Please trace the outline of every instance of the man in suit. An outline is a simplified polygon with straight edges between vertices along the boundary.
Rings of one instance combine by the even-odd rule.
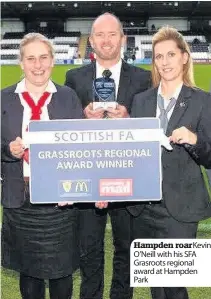
[[[210,130],[211,124],[211,96],[207,93],[196,88],[193,77],[193,63],[191,59],[190,51],[189,47],[184,38],[176,29],[167,26],[160,29],[154,36],[152,40],[153,56],[152,75],[154,88],[146,91],[135,96],[132,107],[131,117],[159,117],[164,132],[172,143],[173,150],[169,151],[163,148],[162,153],[162,198],[161,202],[147,203],[145,204],[137,203],[137,211],[138,217],[133,219],[133,239],[144,238],[159,238],[163,239],[172,238],[196,238],[198,222],[203,219],[211,217],[211,202],[209,202],[209,196],[204,183],[200,165],[211,169],[211,134]],[[188,293],[185,287],[161,287],[159,288],[151,288],[152,299],[188,299]]]
[[[93,101],[94,97],[92,88],[93,80],[102,76],[103,70],[108,70],[112,73],[111,78],[115,81],[116,89],[116,100],[117,104],[116,108],[108,108],[106,112],[109,118],[119,118],[128,117],[131,109],[132,100],[134,95],[147,89],[150,84],[150,72],[130,65],[121,60],[121,47],[124,46],[126,39],[124,35],[122,25],[117,17],[109,13],[105,13],[97,18],[93,24],[90,37],[90,43],[96,55],[96,62],[90,64],[67,72],[65,84],[74,89],[81,101],[86,118],[92,119],[103,118],[105,111],[104,109],[93,110]],[[129,284],[129,250],[131,242],[131,219],[136,213],[135,209],[129,210],[129,203],[114,203],[108,205],[108,210],[99,210],[92,204],[83,204],[79,205],[80,214],[81,254],[80,268],[82,277],[81,291],[80,296],[81,299],[102,299],[103,295],[104,265],[104,237],[107,218],[107,211],[110,215],[112,228],[114,249],[113,270],[113,276],[110,294],[110,299],[127,299],[132,298],[132,290]],[[102,207],[99,203],[98,207]]]

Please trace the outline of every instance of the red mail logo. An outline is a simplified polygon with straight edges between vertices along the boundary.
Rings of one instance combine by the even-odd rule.
[[[121,197],[128,196],[132,196],[133,194],[133,180],[131,179],[102,179],[101,178],[99,187],[100,189],[100,196],[123,196]]]

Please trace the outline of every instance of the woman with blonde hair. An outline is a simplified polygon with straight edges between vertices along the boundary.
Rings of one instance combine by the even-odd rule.
[[[133,102],[131,117],[159,117],[161,126],[172,144],[173,150],[169,151],[163,147],[161,162],[162,160],[162,198],[160,202],[149,202],[137,204],[137,209],[139,216],[133,219],[133,239],[140,238],[196,238],[198,222],[203,219],[211,217],[211,204],[209,200],[209,196],[203,180],[200,165],[211,169],[211,95],[195,87],[193,76],[193,64],[190,53],[190,50],[183,36],[174,28],[166,26],[160,29],[153,37],[152,42],[153,55],[152,64],[152,76],[154,88],[136,95]],[[151,288],[152,299],[188,299],[188,294],[185,287],[164,287],[162,288]]]
[[[178,48],[186,57],[186,63],[183,64],[183,67],[182,78],[185,86],[194,87],[195,85],[193,71],[193,63],[189,46],[187,42],[185,40],[181,33],[178,32],[175,28],[168,26],[162,28],[154,35],[152,40],[153,54],[155,53],[154,50],[155,47],[158,43],[170,40],[175,42]],[[152,60],[153,61],[152,66],[152,74],[153,86],[155,87],[159,86],[161,79],[161,75],[156,65],[156,60],[155,55],[153,55]]]
[[[72,295],[72,273],[78,266],[77,219],[77,212],[73,205],[61,208],[54,204],[30,204],[29,178],[30,174],[28,152],[24,144],[24,136],[30,120],[69,119],[75,118],[79,119],[83,117],[82,107],[76,93],[68,87],[63,87],[56,84],[50,79],[54,63],[54,57],[53,48],[49,40],[44,36],[38,33],[28,33],[20,43],[20,65],[24,73],[24,79],[12,86],[6,88],[1,91],[1,99],[2,125],[1,138],[2,186],[3,221],[2,230],[2,266],[20,272],[20,291],[23,299],[45,299],[45,279],[49,279],[49,291],[51,299],[70,299]]]

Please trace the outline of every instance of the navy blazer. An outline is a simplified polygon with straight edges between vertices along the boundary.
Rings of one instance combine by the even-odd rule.
[[[18,94],[14,92],[17,84],[1,90],[1,118],[2,122],[1,133],[1,150],[2,172],[2,203],[4,207],[11,208],[17,208],[23,205],[25,199],[24,196],[23,159],[18,159],[11,155],[9,148],[9,143],[18,137],[22,137],[22,129],[23,109]],[[75,92],[67,86],[60,86],[56,84],[57,92],[52,95],[52,98],[48,106],[49,119],[79,119],[83,118],[83,113],[81,104]]]
[[[122,66],[120,76],[119,86],[117,96],[117,102],[122,105],[126,107],[129,113],[130,113],[133,98],[136,93],[142,92],[151,87],[151,72],[134,66],[122,61]],[[81,101],[83,108],[84,108],[91,102],[93,102],[93,92],[92,87],[93,81],[96,76],[96,62],[91,63],[82,67],[70,70],[66,74],[66,78],[65,85],[66,85],[74,89]]]
[[[200,165],[211,169],[211,95],[205,92],[195,88],[190,88],[183,85],[182,89],[179,96],[168,124],[166,135],[170,136],[173,130],[184,126],[197,134],[197,144],[187,149],[181,145],[173,145],[173,151],[169,151],[164,148],[162,152],[163,181],[162,185],[163,197],[164,201],[169,213],[177,220],[183,222],[195,222],[211,216],[211,204],[208,193],[203,180]],[[132,108],[131,117],[156,117],[157,101],[157,88],[154,88],[135,96]],[[145,204],[137,204],[136,207],[140,214],[143,209]],[[141,183],[141,174],[140,176],[140,185]]]

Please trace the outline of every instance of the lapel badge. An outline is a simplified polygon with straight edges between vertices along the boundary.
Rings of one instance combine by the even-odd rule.
[[[181,109],[183,106],[183,109],[186,105],[185,102],[181,102],[180,105]]]

